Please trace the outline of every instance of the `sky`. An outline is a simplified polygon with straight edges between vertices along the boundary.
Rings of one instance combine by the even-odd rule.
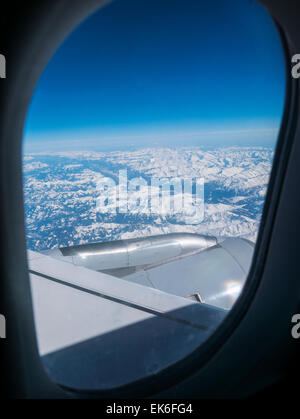
[[[33,95],[25,126],[25,151],[82,150],[86,149],[105,150],[132,147],[199,145],[274,145],[283,111],[285,88],[285,69],[281,44],[275,25],[265,10],[252,0],[217,0],[213,2],[196,0],[115,0],[95,13],[74,30],[58,49],[46,68]]]

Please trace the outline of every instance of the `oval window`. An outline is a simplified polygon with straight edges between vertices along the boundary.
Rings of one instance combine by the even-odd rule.
[[[28,256],[39,350],[45,367],[52,379],[66,387],[92,391],[119,388],[157,374],[182,360],[200,347],[220,325],[239,296],[247,279],[261,217],[284,105],[285,75],[283,52],[275,25],[265,9],[253,1],[230,0],[213,2],[185,0],[116,0],[103,7],[78,27],[60,47],[45,70],[35,91],[26,123],[23,164]]]

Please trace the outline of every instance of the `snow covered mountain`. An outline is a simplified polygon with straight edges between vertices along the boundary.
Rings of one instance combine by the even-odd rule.
[[[28,249],[39,251],[59,247],[99,241],[106,241],[176,232],[193,232],[220,236],[243,237],[255,241],[261,216],[273,158],[273,149],[268,147],[228,147],[212,149],[197,147],[182,147],[178,148],[147,148],[130,151],[98,152],[82,151],[32,154],[24,156],[24,187]],[[128,178],[141,177],[150,183],[152,178],[204,178],[204,220],[198,224],[183,223],[182,218],[150,213],[105,214],[98,211],[96,206],[98,195],[97,185],[102,178],[108,177],[118,182],[119,171],[126,169],[128,173]]]

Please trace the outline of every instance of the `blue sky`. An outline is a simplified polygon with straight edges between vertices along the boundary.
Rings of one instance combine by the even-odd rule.
[[[25,126],[25,150],[31,151],[73,149],[103,149],[158,145],[257,145],[274,145],[282,113],[285,89],[285,71],[281,45],[275,26],[265,10],[253,1],[245,0],[218,0],[213,2],[196,0],[115,0],[82,23],[64,42],[53,57],[44,72],[34,94]]]

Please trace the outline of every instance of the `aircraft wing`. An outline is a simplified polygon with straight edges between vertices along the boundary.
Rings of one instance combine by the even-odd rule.
[[[28,251],[29,269],[39,350],[46,368],[53,379],[64,386],[89,390],[118,387],[156,373],[188,355],[210,336],[226,316],[227,312],[222,305],[232,300],[232,290],[226,288],[226,282],[241,285],[245,279],[247,267],[250,262],[253,248],[247,241],[229,241],[218,244],[214,239],[186,236],[176,236],[170,237],[161,236],[162,242],[158,237],[120,242],[108,245],[101,243],[92,247],[87,245],[49,252],[45,254]],[[97,259],[104,261],[108,258],[115,261],[111,273],[103,262],[104,272],[79,265],[79,261],[97,268]],[[79,253],[85,253],[83,258]]]

